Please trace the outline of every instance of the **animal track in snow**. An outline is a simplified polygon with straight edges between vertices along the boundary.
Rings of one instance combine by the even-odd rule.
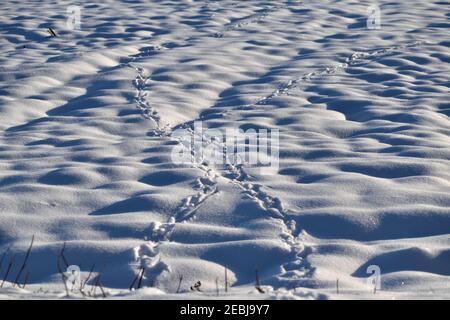
[[[269,195],[262,190],[262,185],[257,183],[252,183],[251,178],[244,170],[243,165],[228,165],[226,169],[225,177],[229,179],[239,186],[244,192],[247,197],[248,198],[258,203],[261,208],[262,209],[270,213],[275,218],[285,219],[287,215],[286,211],[282,204],[280,199]]]
[[[248,198],[258,203],[261,208],[270,214],[272,218],[278,219],[282,221],[285,227],[285,231],[282,236],[284,241],[291,249],[294,258],[281,266],[282,272],[275,277],[287,284],[294,281],[294,286],[301,285],[301,281],[306,277],[311,276],[315,269],[307,262],[306,258],[312,251],[310,247],[305,247],[301,240],[301,234],[297,234],[298,232],[295,220],[290,218],[290,212],[283,205],[280,199],[269,195],[260,184],[251,182],[252,177],[246,173],[242,165],[231,165],[227,167],[223,176],[227,178],[240,187]],[[351,66],[369,63],[375,58],[397,51],[420,45],[423,42],[414,42],[408,44],[373,50],[365,52],[354,52],[351,56],[346,59],[344,63],[326,67],[320,70],[308,73],[283,85],[271,94],[260,99],[252,104],[238,107],[238,109],[246,109],[257,106],[265,105],[275,98],[282,95],[288,95],[290,91],[298,87],[301,83],[315,79],[324,76],[337,73]]]
[[[159,252],[159,242],[148,241],[148,242],[139,246],[134,248],[134,254],[136,267],[137,271],[144,267],[142,279],[144,282],[153,281],[149,285],[154,287],[154,279],[159,275],[164,272],[170,272],[170,269],[168,265],[162,261]]]
[[[273,197],[266,192],[261,184],[252,182],[253,178],[246,172],[242,164],[231,164],[227,165],[222,169],[213,169],[204,164],[196,166],[205,171],[205,176],[198,179],[195,184],[195,189],[200,190],[197,194],[184,200],[176,217],[172,221],[174,227],[177,222],[185,221],[191,219],[201,204],[218,191],[216,179],[218,175],[239,187],[242,191],[244,196],[257,204],[263,211],[267,212],[271,219],[275,219],[282,222],[283,226],[282,240],[291,250],[293,257],[290,261],[280,266],[282,271],[277,277],[283,278],[286,282],[293,275],[297,280],[313,271],[305,261],[305,258],[310,251],[304,247],[299,236],[297,234],[296,222],[291,218],[290,213],[284,206],[281,200],[277,197]],[[205,141],[204,149],[211,143],[218,143],[219,147],[226,148],[223,142],[206,138],[201,141]],[[178,127],[190,126],[188,131],[191,135],[194,134],[193,125],[192,121]],[[198,160],[194,153],[192,158]],[[300,270],[294,270],[297,266]],[[190,137],[185,139],[191,141]],[[179,141],[180,144],[185,141]],[[203,137],[196,137],[199,139]]]
[[[174,217],[175,222],[187,221],[193,217],[196,211],[206,199],[218,192],[217,179],[218,175],[214,169],[209,166],[207,162],[200,158],[200,156],[196,153],[195,148],[191,148],[191,152],[190,156],[192,161],[192,166],[204,172],[202,177],[197,178],[193,184],[193,189],[197,191],[197,193],[184,199],[182,203],[179,207]],[[185,128],[187,135],[185,136],[171,136],[171,138],[189,148],[190,148],[195,134],[198,134],[191,128]],[[196,136],[197,141],[205,141],[202,136]],[[184,127],[191,124],[191,122],[176,127]]]
[[[374,58],[386,55],[397,51],[419,46],[425,42],[420,41],[417,41],[403,45],[400,45],[387,48],[377,49],[364,52],[362,51],[357,51],[353,53],[342,63],[325,67],[319,70],[307,73],[297,78],[293,79],[282,85],[270,94],[259,99],[253,103],[245,105],[239,106],[238,109],[252,109],[256,106],[266,105],[275,98],[284,95],[289,95],[291,91],[299,87],[302,83],[325,76],[335,74],[344,70],[351,66],[362,65],[372,62]]]
[[[211,196],[218,192],[217,182],[216,179],[217,175],[213,169],[210,169],[206,166],[202,166],[205,167],[201,170],[205,171],[205,175],[199,178],[194,182],[193,186],[194,190],[198,191],[195,195],[187,197],[188,198],[184,199],[175,216],[175,222],[181,222],[186,221],[192,218],[197,210],[201,205],[206,200]]]
[[[149,78],[146,76],[144,67],[137,66],[133,63],[139,58],[140,58],[152,55],[156,51],[163,50],[164,46],[153,46],[149,48],[137,55],[132,57],[128,62],[124,63],[124,65],[131,67],[135,69],[137,74],[133,82],[134,86],[136,89],[135,101],[138,109],[140,110],[143,117],[154,122],[155,128],[151,133],[152,135],[159,136],[167,135],[167,126],[162,125],[160,116],[157,111],[153,108],[147,98],[148,93],[147,92]]]
[[[271,196],[263,190],[263,185],[252,182],[252,177],[246,173],[242,165],[229,165],[226,169],[224,176],[242,189],[245,196],[258,204],[260,208],[270,214],[271,218],[279,220],[283,222],[283,226],[284,231],[281,236],[283,242],[291,248],[291,253],[293,257],[290,261],[280,266],[282,271],[277,277],[285,281],[300,280],[304,277],[309,275],[314,271],[304,258],[311,252],[311,248],[307,248],[303,245],[299,235],[297,235],[297,229],[296,222],[290,216],[289,210],[285,208],[281,200],[277,197]]]
[[[215,33],[213,37],[220,38],[224,37],[226,33],[232,31],[237,30],[246,26],[259,23],[266,19],[269,15],[287,6],[283,5],[274,5],[276,6],[269,7],[262,10],[262,12],[253,14],[249,16],[243,18],[236,22],[228,24],[223,30]]]
[[[206,164],[196,164],[194,161],[193,166],[201,170],[205,174],[197,179],[192,183],[193,190],[197,192],[196,194],[186,197],[179,206],[174,215],[170,217],[166,223],[154,222],[151,223],[147,243],[135,248],[135,259],[140,267],[145,267],[145,274],[146,278],[155,278],[164,271],[170,271],[168,265],[164,263],[159,255],[159,245],[164,241],[169,241],[172,233],[177,224],[193,219],[198,208],[210,197],[218,192],[217,180],[217,174],[215,170],[211,168]],[[172,131],[170,128],[163,131],[160,137],[171,138],[181,143],[185,140],[190,140],[191,136],[183,137],[172,137]],[[193,130],[188,130],[190,135],[194,134]]]
[[[134,82],[137,91],[135,99],[137,104],[137,108],[142,112],[143,117],[150,120],[153,120],[156,126],[159,127],[160,121],[160,117],[156,111],[151,107],[150,103],[146,100],[147,94],[146,90],[148,79],[144,74],[144,69],[140,67],[136,67],[137,75]]]

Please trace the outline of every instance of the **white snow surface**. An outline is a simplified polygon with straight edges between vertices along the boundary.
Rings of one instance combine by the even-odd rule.
[[[67,297],[56,264],[63,245],[67,263],[80,266],[84,280],[95,263],[94,272],[86,287],[94,287],[98,275],[108,298],[149,299],[359,299],[450,299],[450,1],[378,0],[381,11],[381,29],[367,29],[367,9],[374,1],[301,1],[113,0],[81,2],[81,30],[69,30],[66,25],[68,1],[2,1],[0,7],[0,255],[5,254],[0,271],[1,282],[13,255],[16,259],[0,293],[0,298],[59,298]],[[254,168],[173,164],[171,151],[177,143],[171,136],[173,129],[190,123],[200,119],[207,128],[264,128],[280,130],[280,169],[272,175],[263,175]],[[36,239],[20,282],[29,274],[24,290],[13,284],[33,235]],[[381,288],[376,293],[367,282],[367,266],[378,265],[381,270]],[[127,290],[143,266],[142,290]],[[254,288],[257,269],[264,294]],[[197,281],[201,281],[201,293],[189,290]],[[45,29],[52,27],[59,36],[50,38]],[[224,292],[225,267],[230,288]]]

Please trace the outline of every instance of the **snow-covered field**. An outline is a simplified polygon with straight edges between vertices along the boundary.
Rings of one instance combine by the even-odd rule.
[[[23,1],[3,0],[0,9],[0,298],[53,298],[66,296],[63,280],[67,265],[79,265],[84,294],[117,298],[188,299],[225,298],[250,299],[365,299],[450,298],[450,2],[437,0],[357,1],[277,1],[187,0]],[[181,144],[174,131],[192,126],[194,120],[202,121],[203,127],[222,131],[227,128],[279,130],[279,169],[265,175],[257,166],[174,163],[172,150]],[[380,27],[368,24],[380,8]],[[20,271],[33,235],[34,242],[24,268]],[[81,10],[79,30],[76,24],[77,8]],[[200,280],[200,292],[189,288]],[[255,288],[256,270],[262,287]],[[56,32],[56,37],[49,36],[48,27]],[[229,288],[225,293],[225,269]],[[70,295],[81,296],[76,289]]]

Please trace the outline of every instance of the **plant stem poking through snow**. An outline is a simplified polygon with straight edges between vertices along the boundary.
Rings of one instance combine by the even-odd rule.
[[[181,292],[180,291],[181,286],[183,279],[183,275],[179,275],[179,279],[178,286],[176,292],[177,293]]]
[[[93,271],[95,267],[95,264],[93,264],[91,268],[87,278],[86,279],[82,284],[79,291],[84,292],[84,289],[86,285],[90,279],[92,275]]]
[[[34,236],[33,234],[32,239],[30,245],[28,249],[25,257],[21,267],[14,281],[13,286],[13,287],[18,284],[19,279],[20,281],[20,276],[21,276],[23,272],[26,267],[32,248],[34,241]]]
[[[216,288],[216,294],[218,297],[220,292],[219,289],[219,279],[217,276],[215,280]]]
[[[130,292],[131,291],[133,290],[136,283],[137,282],[138,282],[138,286],[137,289],[139,289],[140,288],[142,283],[142,279],[144,275],[145,271],[145,267],[140,267],[138,272],[134,278],[129,288]]]
[[[57,35],[55,31],[51,28],[49,27],[47,30],[51,37],[57,37]]]
[[[68,260],[66,258],[64,254],[65,249],[66,245],[66,241],[65,243],[64,241],[63,246],[60,252],[60,256],[62,259],[64,263],[66,268],[69,266]]]
[[[102,294],[103,298],[106,298],[106,294],[104,290],[102,285],[101,284],[100,279],[102,275],[102,271],[101,273],[100,271],[96,278],[94,286],[91,292],[91,296],[95,297],[95,292],[96,294],[97,286],[99,288]]]
[[[225,267],[225,291],[227,294],[228,290],[228,276],[227,267]]]
[[[145,267],[142,267],[138,283],[137,289],[140,289],[142,284],[142,282],[145,272]]]
[[[256,283],[255,288],[259,291],[257,292],[264,294],[262,293],[266,293],[265,292],[261,287],[259,275],[258,269],[255,270]]]
[[[10,251],[10,247],[8,247],[6,251],[3,253],[1,258],[0,259],[0,272],[1,272],[3,264],[3,262],[5,258],[9,252]]]
[[[27,283],[29,278],[30,272],[27,272],[25,276],[24,282],[23,283],[21,287],[23,289],[24,289]]]
[[[3,286],[9,274],[14,263],[15,257],[15,255],[13,255],[10,259],[7,269],[2,282],[0,286],[0,288],[3,288]]]

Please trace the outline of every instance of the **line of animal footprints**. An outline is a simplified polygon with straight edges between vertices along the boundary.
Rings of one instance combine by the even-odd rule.
[[[210,169],[202,169],[207,171],[204,176],[196,179],[193,185],[194,190],[198,190],[198,193],[192,196],[187,197],[183,202],[178,211],[175,219],[177,222],[186,221],[192,218],[197,210],[204,201],[214,194],[218,192],[218,188],[216,179],[216,175],[214,171]]]
[[[261,98],[250,104],[238,106],[237,109],[243,110],[252,109],[256,106],[260,106],[269,104],[274,99],[281,96],[289,95],[292,90],[298,87],[301,83],[329,75],[333,75],[346,69],[350,66],[354,66],[369,63],[375,58],[395,52],[404,50],[418,46],[424,43],[423,41],[416,41],[402,45],[398,45],[386,48],[370,50],[365,52],[359,51],[353,52],[349,57],[345,59],[345,62],[330,66],[326,66],[319,70],[307,73],[297,78],[289,80],[288,82],[282,85],[270,94]]]
[[[214,37],[219,38],[220,38],[224,37],[226,33],[231,31],[236,30],[254,23],[259,23],[265,19],[272,13],[279,10],[280,9],[285,7],[285,5],[277,5],[272,7],[266,8],[260,13],[258,13],[254,14],[242,19],[240,22],[232,23],[227,26],[221,31],[214,34]]]

